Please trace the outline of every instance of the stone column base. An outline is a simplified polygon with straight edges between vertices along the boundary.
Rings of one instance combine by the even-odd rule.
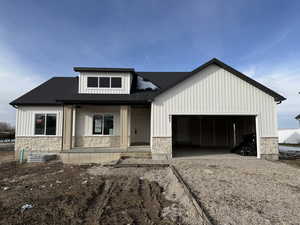
[[[151,155],[153,160],[169,160],[173,157],[172,156],[171,154],[163,153],[152,153]]]
[[[170,137],[153,137],[152,140],[152,147],[151,151],[152,155],[152,159],[157,160],[167,160],[172,158],[172,138]]]
[[[277,154],[261,154],[261,159],[272,161],[275,161],[279,160],[279,155]]]

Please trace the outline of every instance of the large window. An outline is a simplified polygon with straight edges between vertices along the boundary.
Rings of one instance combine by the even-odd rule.
[[[122,88],[122,78],[120,77],[103,77],[99,76],[101,77],[87,77],[87,87],[90,88]]]
[[[93,134],[96,135],[113,135],[114,124],[114,120],[113,115],[107,114],[96,114],[98,115],[94,115],[93,120]]]
[[[35,135],[56,135],[56,114],[35,114],[35,129],[34,131]]]

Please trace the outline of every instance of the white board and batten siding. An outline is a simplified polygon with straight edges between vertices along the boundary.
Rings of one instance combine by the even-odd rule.
[[[131,83],[132,81],[132,77],[131,73],[127,72],[81,72],[79,78],[79,84],[78,86],[80,95],[81,94],[130,94]],[[89,88],[87,87],[87,83],[88,77],[100,77],[98,76],[105,77],[121,77],[122,81],[122,87],[120,88]]]
[[[211,65],[201,71],[158,96],[154,100],[152,104],[151,117],[151,133],[152,137],[172,137],[171,115],[257,115],[258,132],[260,137],[277,137],[277,120],[276,103],[273,97],[269,95],[252,85],[216,65]]]
[[[54,136],[62,136],[62,129],[63,111],[63,107],[57,106],[20,106],[17,108],[16,117],[16,135],[17,137],[32,136],[42,136],[40,135],[36,135],[34,134],[35,118],[35,114],[41,113],[44,114],[56,114],[56,135]],[[50,135],[53,136],[55,135]]]

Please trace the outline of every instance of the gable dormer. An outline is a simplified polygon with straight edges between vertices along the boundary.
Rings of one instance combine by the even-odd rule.
[[[130,94],[131,86],[133,82],[134,76],[134,69],[128,68],[105,68],[83,67],[74,67],[74,71],[80,73],[79,77],[78,92],[80,94]]]

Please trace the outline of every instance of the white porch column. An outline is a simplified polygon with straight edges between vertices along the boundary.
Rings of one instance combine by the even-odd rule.
[[[74,107],[73,110],[73,116],[72,120],[73,118],[72,125],[72,148],[76,147],[75,146],[76,138],[76,107]]]
[[[73,107],[70,105],[68,105],[63,107],[63,129],[62,136],[63,140],[62,149],[65,150],[70,150],[72,146],[72,133],[73,115]]]
[[[126,106],[120,106],[120,147],[123,148],[128,148],[128,126],[128,116],[129,106],[125,105]]]

